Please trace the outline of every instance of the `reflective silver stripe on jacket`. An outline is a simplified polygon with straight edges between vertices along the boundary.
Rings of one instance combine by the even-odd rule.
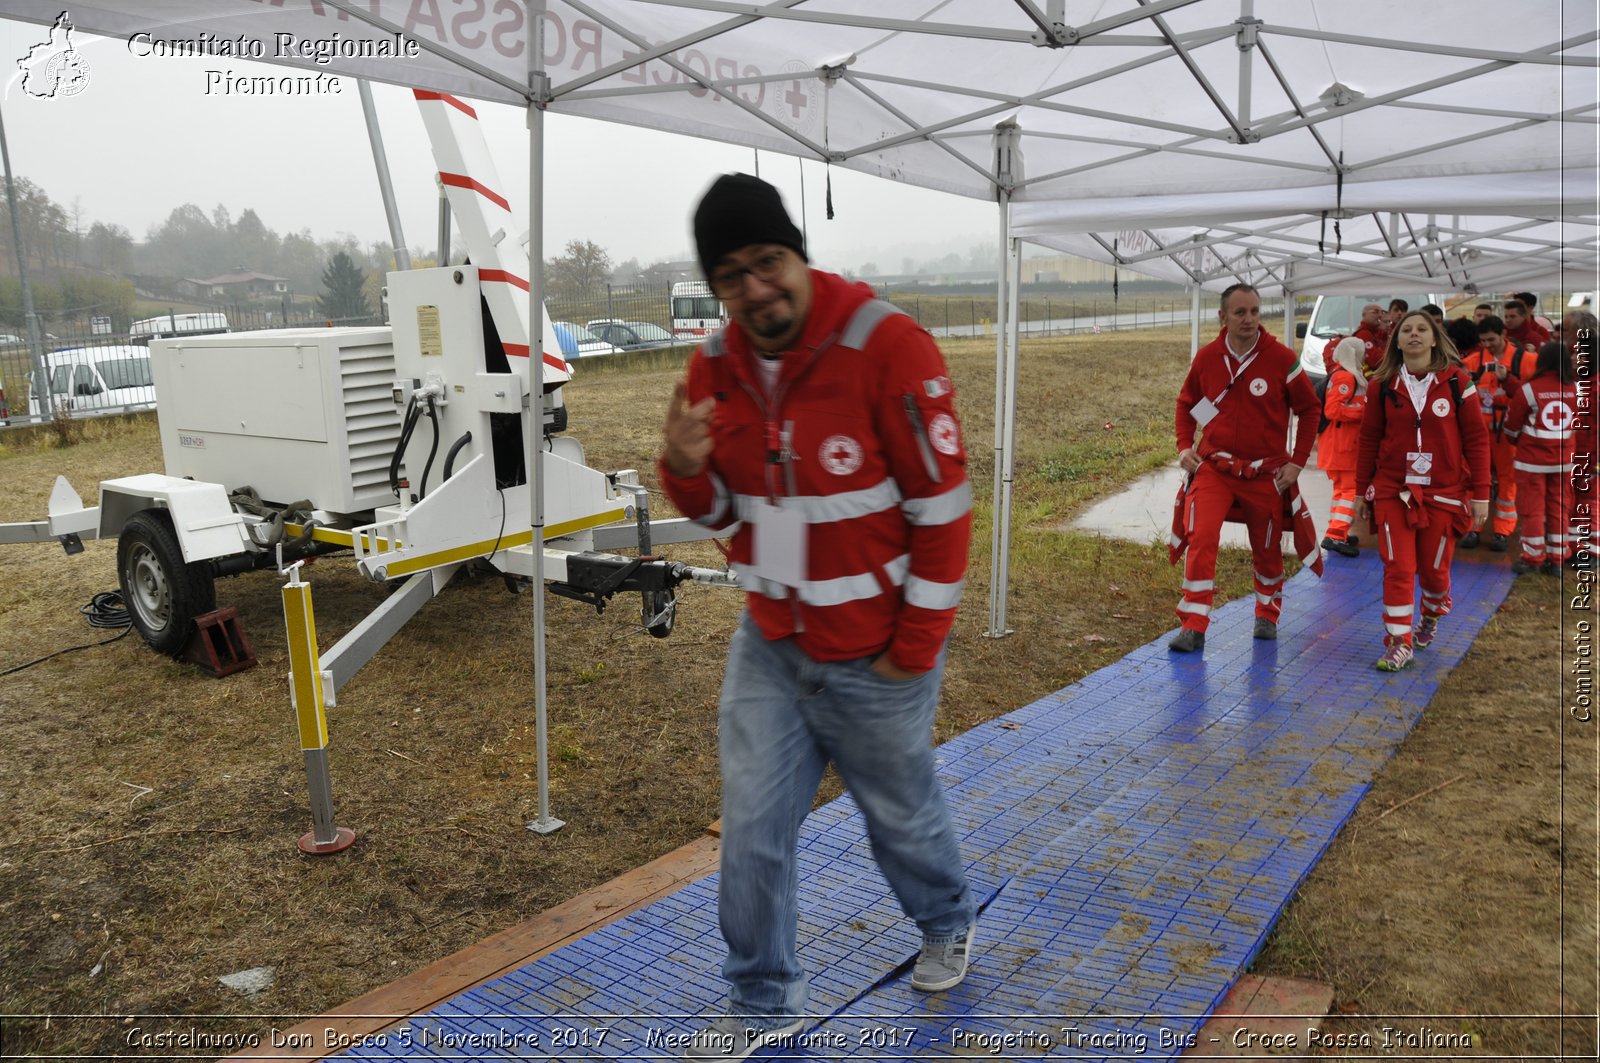
[[[902,499],[900,508],[908,523],[915,526],[939,526],[952,523],[971,512],[972,504],[971,481],[964,480],[959,485],[941,494],[929,497]]]
[[[901,313],[898,307],[884,300],[874,299],[863,304],[854,311],[838,341],[839,345],[856,350],[864,349],[872,334],[882,321],[895,314]]]
[[[789,598],[792,591],[799,601],[809,606],[826,607],[879,597],[884,592],[877,576],[870,572],[851,575],[825,580],[807,580],[800,587],[792,588],[740,570],[739,576],[740,586],[769,598],[780,600]],[[894,586],[901,586],[906,583],[910,560],[909,555],[901,555],[884,566],[884,574]]]
[[[930,610],[954,609],[959,604],[964,588],[964,580],[959,580],[954,583],[939,583],[912,576],[907,579],[904,588],[904,599],[907,604]]]
[[[901,502],[901,494],[897,484],[892,478],[886,478],[872,487],[829,495],[797,496],[783,496],[778,500],[782,509],[797,511],[802,514],[807,524],[823,524],[854,519],[896,508]],[[765,496],[736,495],[734,499],[734,509],[740,519],[748,521],[767,500]]]

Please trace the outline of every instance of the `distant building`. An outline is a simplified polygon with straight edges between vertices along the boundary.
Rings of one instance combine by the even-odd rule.
[[[674,261],[653,264],[640,271],[639,278],[641,282],[650,285],[665,285],[678,282],[701,280],[699,264],[694,261]]]
[[[1031,257],[1024,260],[1024,275],[1035,276],[1035,283],[1094,284],[1111,284],[1114,269],[1110,264],[1098,262],[1072,255],[1062,254],[1050,256]]]
[[[201,295],[219,299],[246,299],[263,298],[285,294],[290,290],[287,278],[246,270],[241,266],[230,272],[197,282],[205,287]]]

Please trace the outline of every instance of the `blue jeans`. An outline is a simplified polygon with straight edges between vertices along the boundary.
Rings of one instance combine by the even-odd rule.
[[[830,760],[834,763],[864,816],[875,859],[908,916],[931,942],[961,939],[974,917],[974,905],[934,764],[931,731],[943,670],[943,652],[933,670],[905,682],[886,679],[871,671],[869,658],[838,662],[813,661],[790,639],[768,641],[746,614],[733,637],[719,707],[720,756],[723,787],[719,916],[729,953],[722,972],[731,985],[730,1013],[767,1021],[806,1013],[806,978],[797,958],[797,837]]]

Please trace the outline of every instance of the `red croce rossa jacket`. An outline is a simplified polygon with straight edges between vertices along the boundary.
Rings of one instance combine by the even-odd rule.
[[[714,394],[713,451],[705,470],[693,477],[677,477],[659,461],[662,487],[684,515],[715,531],[730,533],[729,558],[746,588],[749,613],[767,639],[793,636],[812,659],[831,662],[887,653],[892,664],[912,673],[930,670],[949,633],[963,585],[971,530],[971,494],[951,383],[943,357],[927,332],[888,303],[875,300],[870,287],[812,269],[813,299],[802,336],[783,357],[780,376],[769,398],[747,336],[734,322],[692,355],[686,380],[690,404]],[[807,565],[801,587],[790,587],[752,576],[752,515],[762,502],[800,511],[805,520]]]
[[[1581,409],[1577,385],[1572,382],[1562,382],[1555,371],[1547,371],[1522,384],[1513,396],[1505,423],[1505,436],[1516,445],[1514,467],[1520,471],[1550,474],[1571,473],[1576,450],[1575,420],[1577,411]]]
[[[1400,497],[1402,491],[1470,518],[1470,501],[1488,501],[1490,490],[1489,438],[1473,383],[1465,370],[1453,366],[1433,375],[1420,417],[1398,375],[1370,388],[1361,428],[1357,467],[1357,496],[1372,499]],[[1408,454],[1419,450],[1432,455],[1427,484],[1408,482]]]
[[[1226,392],[1215,417],[1205,428],[1197,453],[1204,459],[1220,453],[1247,463],[1261,460],[1263,473],[1271,473],[1288,461],[1304,468],[1315,440],[1319,414],[1317,398],[1294,352],[1262,329],[1256,342],[1255,355],[1231,386],[1225,330],[1196,352],[1176,404],[1176,434],[1178,451],[1192,447],[1198,424],[1191,410],[1203,397],[1214,401]],[[1292,456],[1287,451],[1291,408],[1299,420]]]

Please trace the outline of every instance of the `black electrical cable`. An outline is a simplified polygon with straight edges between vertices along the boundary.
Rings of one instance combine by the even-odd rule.
[[[408,402],[404,416],[402,430],[391,458],[389,473],[389,480],[392,491],[399,493],[399,467],[420,413],[416,405],[415,394]]]
[[[447,453],[443,473],[443,480],[447,481],[452,477],[454,461],[464,447],[472,441],[472,431],[467,431],[455,442]]]
[[[427,413],[432,429],[432,441],[420,482],[417,496],[419,501],[426,497],[426,491],[427,481],[439,448],[441,433],[441,427],[438,419],[434,395],[428,395]]]
[[[119,634],[101,641],[65,648],[28,662],[0,671],[0,676],[7,676],[64,654],[108,644],[125,637],[132,629],[131,617],[119,592],[100,592],[79,610],[92,627],[103,629],[122,629]]]

